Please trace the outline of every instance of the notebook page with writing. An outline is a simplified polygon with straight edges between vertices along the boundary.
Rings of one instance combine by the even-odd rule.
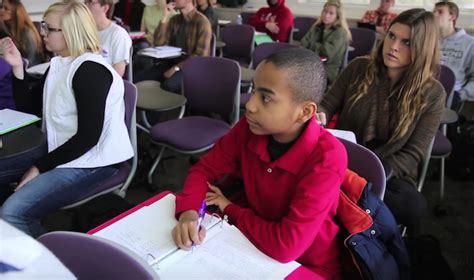
[[[267,256],[261,252],[234,226],[224,223],[224,229],[195,249],[193,253],[180,252],[181,254],[175,254],[170,258],[165,259],[160,265],[160,269],[157,271],[161,279],[185,279],[196,278],[219,279],[254,279],[258,278],[275,279],[282,279],[301,265],[295,261],[285,264],[281,263]],[[187,268],[185,269],[176,269],[178,268]]]
[[[174,214],[175,210],[175,195],[169,194],[151,205],[142,208],[107,227],[95,233],[94,235],[113,241],[133,251],[145,260],[150,261],[149,254],[152,254],[154,258],[159,259],[177,250],[177,247],[172,238],[171,231],[177,224]],[[218,223],[219,219],[207,214],[202,225],[208,228]]]

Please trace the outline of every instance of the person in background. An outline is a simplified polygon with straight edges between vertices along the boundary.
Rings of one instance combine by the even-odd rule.
[[[456,24],[459,14],[458,6],[453,2],[437,2],[433,12],[437,20],[440,32],[441,42],[442,63],[450,68],[454,72],[456,79],[454,88],[453,107],[458,107],[459,102],[470,101],[474,101],[474,37],[468,35],[463,28],[456,28]]]
[[[390,11],[391,7],[393,7],[395,3],[395,0],[380,0],[379,7],[375,10],[370,10],[365,12],[361,20],[363,22],[372,24],[376,26],[376,32],[384,36],[391,22],[397,15],[397,14]]]
[[[153,45],[153,36],[156,29],[163,16],[164,12],[166,8],[166,0],[156,0],[156,4],[150,5],[145,6],[143,13],[140,30],[141,32],[145,32],[145,39],[149,45]]]
[[[131,31],[136,31],[140,30],[142,20],[142,16],[144,12],[145,4],[140,0],[120,0],[115,4],[115,8],[113,11],[113,17],[109,18],[119,18],[125,25],[129,27]]]
[[[51,212],[74,202],[80,197],[88,194],[94,185],[112,176],[118,172],[117,164],[133,157],[133,150],[125,123],[124,86],[123,80],[100,54],[100,45],[95,24],[89,10],[83,3],[69,1],[52,4],[44,13],[41,31],[47,49],[57,54],[51,61],[50,66],[39,83],[30,93],[25,79],[22,59],[20,53],[10,38],[0,39],[0,48],[4,54],[4,58],[13,68],[13,90],[18,110],[30,112],[42,112],[43,129],[47,139],[47,148],[44,144],[38,148],[0,161],[0,188],[8,188],[12,182],[19,182],[13,194],[5,201],[0,209],[0,217],[31,236],[37,237],[45,232],[40,220]]]
[[[355,133],[358,143],[372,150],[381,160],[385,168],[387,179],[384,201],[392,212],[398,223],[408,227],[409,232],[415,233],[418,229],[420,219],[426,212],[426,200],[416,188],[419,166],[427,154],[428,148],[439,126],[445,103],[446,95],[442,86],[435,78],[439,65],[438,29],[433,14],[422,9],[412,9],[403,12],[393,20],[382,42],[370,57],[364,57],[353,60],[339,76],[325,95],[319,107],[319,117],[323,125],[335,115],[339,113],[336,125],[336,129],[349,130]]]
[[[99,34],[100,43],[101,43],[102,54],[108,63],[118,72],[120,76],[124,76],[126,67],[130,60],[130,50],[132,43],[130,36],[125,29],[113,22],[110,18],[111,12],[114,6],[114,0],[85,0],[85,3],[90,10],[94,18]]]
[[[285,4],[285,0],[267,0],[268,7],[263,7],[258,10],[257,13],[250,18],[249,24],[255,27],[256,31],[263,32],[267,33],[274,41],[283,42],[289,41],[290,32],[293,26],[294,19],[291,11]]]
[[[213,7],[211,3],[211,0],[197,0],[197,10],[203,14],[207,17],[211,25],[213,33],[217,34],[218,19],[214,11]]]
[[[20,51],[21,55],[28,60],[29,67],[43,62],[43,51],[41,39],[37,29],[34,25],[20,0],[2,0],[0,7],[0,17],[5,24],[6,27],[9,34]]]
[[[176,215],[179,219],[178,224],[172,231],[173,238],[178,247],[189,250],[193,244],[200,244],[204,240],[205,230],[197,228],[198,210],[204,198],[207,205],[216,205],[229,219],[260,251],[280,262],[297,261],[313,271],[323,279],[341,279],[340,255],[342,251],[339,236],[340,228],[336,219],[336,215],[341,184],[347,169],[347,156],[344,146],[332,135],[317,123],[315,116],[318,104],[326,87],[326,79],[322,62],[314,52],[301,48],[292,48],[272,54],[257,66],[254,82],[255,86],[250,99],[246,106],[246,115],[190,170],[181,193],[176,196]],[[226,174],[233,174],[244,181],[240,189],[245,201],[231,201],[214,184]]]
[[[211,43],[212,33],[211,26],[208,19],[202,14],[197,11],[192,0],[176,0],[173,2],[168,3],[164,11],[162,19],[155,31],[154,36],[154,46],[168,45],[180,48],[187,54],[175,59],[168,59],[156,66],[143,70],[135,75],[135,83],[144,80],[156,80],[161,82],[161,87],[166,90],[176,93],[181,93],[182,74],[180,70],[187,58],[195,56],[209,56],[211,51]],[[175,9],[179,10],[180,14],[174,15]]]
[[[315,52],[320,56],[327,58],[327,60],[324,64],[329,84],[332,84],[340,71],[346,50],[351,39],[351,33],[343,13],[343,8],[339,1],[328,1],[324,6],[319,19],[301,40],[301,46]]]

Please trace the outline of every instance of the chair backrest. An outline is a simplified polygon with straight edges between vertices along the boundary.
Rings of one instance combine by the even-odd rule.
[[[158,275],[148,264],[132,251],[108,240],[83,233],[59,231],[45,234],[39,237],[38,241],[47,247],[78,279],[158,279]]]
[[[286,49],[292,48],[296,48],[297,46],[289,43],[275,42],[269,42],[267,43],[263,43],[257,46],[254,51],[252,57],[252,68],[255,69],[262,60],[263,60],[270,55],[279,51]]]
[[[363,28],[350,28],[352,36],[352,40],[351,45],[355,49],[349,53],[348,58],[349,61],[357,57],[367,55],[371,53],[375,46],[377,41],[377,36],[375,31],[369,29]]]
[[[253,27],[249,25],[244,24],[240,25],[234,24],[229,24],[220,31],[221,40],[226,44],[223,50],[223,56],[235,60],[245,65],[249,65],[251,63],[251,59],[254,48],[255,40],[254,35],[255,31]]]
[[[295,17],[294,20],[294,28],[296,29],[293,33],[293,39],[298,41],[302,41],[301,40],[311,27],[313,26],[317,19],[313,17]]]
[[[216,55],[216,51],[217,37],[215,33],[212,33],[211,44],[211,54],[209,54],[213,57],[217,56]]]
[[[137,169],[138,161],[137,143],[136,124],[136,114],[137,92],[137,88],[133,83],[123,80],[124,84],[125,122],[134,152],[134,156],[129,160],[120,164],[118,174],[109,178],[102,182],[97,182],[95,186],[88,192],[77,198],[75,202],[61,208],[62,209],[67,209],[75,207],[93,199],[98,196],[115,191],[117,195],[124,197],[127,189],[129,186]]]
[[[379,158],[370,150],[360,145],[341,138],[338,138],[341,143],[343,143],[346,149],[348,157],[348,168],[355,172],[359,175],[364,178],[368,181],[372,183],[372,191],[375,193],[383,200],[386,184],[386,180],[384,168]]]
[[[255,16],[255,12],[243,12],[240,14],[242,18],[242,24],[250,24],[250,19],[254,14]]]
[[[456,79],[454,72],[447,66],[445,65],[440,65],[440,66],[437,78],[442,85],[447,95],[446,98],[446,106],[449,108],[451,104],[452,98],[452,94]]]
[[[202,113],[217,113],[229,119],[230,123],[233,124],[237,122],[239,117],[240,87],[241,72],[238,63],[229,59],[217,57],[193,57],[185,62],[182,72],[183,78],[183,93],[187,100],[186,106],[194,111]]]
[[[133,46],[130,47],[129,56],[129,62],[126,66],[123,78],[128,81],[131,82],[133,82],[133,59],[132,61],[133,55]]]

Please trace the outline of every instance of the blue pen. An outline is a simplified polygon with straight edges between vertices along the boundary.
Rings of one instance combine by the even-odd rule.
[[[197,226],[198,234],[205,216],[206,204],[205,200],[203,200],[200,207],[199,211],[199,215],[197,223]],[[193,243],[192,250],[193,251],[195,246]]]

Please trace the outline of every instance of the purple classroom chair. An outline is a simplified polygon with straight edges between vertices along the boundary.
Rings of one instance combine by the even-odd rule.
[[[301,41],[301,40],[315,23],[317,19],[313,17],[295,17],[294,20],[294,29],[296,29],[293,33],[293,40]]]
[[[151,266],[130,250],[118,244],[102,238],[82,233],[62,231],[58,231],[45,234],[39,237],[37,240],[50,250],[78,279],[158,279],[158,276]]]
[[[374,48],[376,44],[377,40],[377,35],[375,31],[369,29],[363,28],[350,28],[352,36],[352,41],[350,45],[355,49],[349,52],[348,56],[348,60],[350,61],[355,58],[361,56],[369,55]]]
[[[119,164],[119,170],[117,174],[101,182],[99,182],[87,193],[73,201],[68,205],[61,208],[62,209],[68,209],[82,204],[98,196],[114,191],[119,196],[124,197],[127,189],[131,182],[136,171],[138,163],[136,129],[136,115],[137,90],[135,85],[128,81],[124,80],[125,92],[124,91],[125,111],[125,121],[134,152],[134,155],[131,159]]]
[[[341,138],[338,138],[339,141],[344,144],[347,152],[348,158],[348,168],[367,180],[367,181],[372,183],[372,187],[371,191],[378,195],[382,201],[383,200],[385,191],[386,183],[386,177],[384,168],[380,160],[377,155],[370,150],[361,145],[352,142]]]
[[[237,61],[241,65],[245,67],[251,64],[252,55],[254,48],[255,41],[254,36],[254,27],[244,24],[240,25],[234,24],[227,24],[220,32],[220,36],[221,40],[225,43],[223,50],[223,56],[231,59]]]
[[[216,57],[195,57],[186,61],[183,67],[183,84],[182,91],[187,100],[186,106],[193,115],[186,116],[182,118],[158,123],[151,128],[150,132],[152,143],[161,146],[160,150],[148,174],[148,182],[152,184],[152,176],[163,155],[164,150],[168,148],[184,154],[196,154],[207,150],[212,147],[217,140],[227,133],[239,118],[240,83],[241,75],[240,68],[237,62],[229,59]],[[216,113],[228,122],[208,116]]]

